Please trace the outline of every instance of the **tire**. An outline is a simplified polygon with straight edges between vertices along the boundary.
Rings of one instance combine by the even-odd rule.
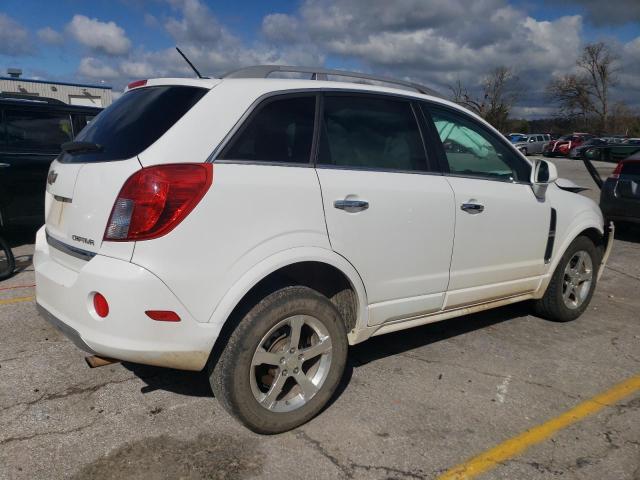
[[[337,309],[326,297],[307,287],[299,286],[288,286],[267,295],[250,309],[238,323],[209,373],[210,383],[215,396],[229,413],[254,432],[265,434],[273,434],[287,431],[307,422],[320,412],[333,395],[342,377],[346,362],[348,349],[347,337],[344,323]],[[291,341],[292,331],[300,331],[300,339],[295,347]],[[280,395],[274,395],[277,389],[281,389]],[[302,327],[294,329],[294,324]],[[264,351],[258,352],[260,346]]]
[[[522,154],[526,156],[528,155],[528,149],[525,147],[524,146],[521,150]]]
[[[578,236],[570,245],[559,262],[543,297],[533,302],[534,311],[539,316],[556,322],[566,322],[574,320],[580,316],[587,308],[595,291],[601,258],[601,254],[592,241],[584,236]],[[582,257],[584,268],[578,268]],[[585,279],[590,271],[590,280]]]
[[[0,236],[0,281],[8,278],[14,273],[15,267],[15,259],[11,249],[7,242]]]

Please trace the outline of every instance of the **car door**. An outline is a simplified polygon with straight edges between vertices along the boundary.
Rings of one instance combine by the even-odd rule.
[[[456,221],[450,279],[445,308],[452,308],[530,292],[536,290],[545,269],[545,250],[550,228],[551,209],[547,202],[536,198],[529,183],[530,165],[513,151],[496,133],[469,115],[449,108],[425,105],[431,116],[430,121],[440,143],[440,156],[448,181],[454,190]]]
[[[4,126],[6,138],[0,165],[0,187],[2,191],[2,204],[3,221],[7,224],[39,224],[44,222],[44,196],[47,174],[50,164],[60,152],[60,145],[73,137],[69,114],[65,112],[48,111],[34,108],[21,108],[17,105],[4,108]]]
[[[323,96],[317,170],[321,186],[328,234],[333,250],[351,262],[360,274],[366,289],[369,305],[369,323],[373,325],[441,310],[448,282],[455,220],[453,191],[445,178],[430,168],[414,106],[411,102],[400,97],[372,95],[327,93]]]

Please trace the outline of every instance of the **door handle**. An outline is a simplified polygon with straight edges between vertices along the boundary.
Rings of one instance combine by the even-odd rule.
[[[0,163],[0,168],[6,168],[11,167],[11,164],[5,163]]]
[[[345,199],[343,200],[338,200],[334,201],[334,208],[344,210],[352,213],[365,210],[369,208],[369,202],[362,200],[351,200]]]
[[[484,205],[476,203],[472,203],[471,202],[467,203],[463,203],[461,206],[461,209],[466,212],[472,214],[478,214],[483,212],[484,210]]]

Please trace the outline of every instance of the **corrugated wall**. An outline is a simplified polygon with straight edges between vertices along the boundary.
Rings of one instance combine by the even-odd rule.
[[[39,83],[8,79],[0,79],[0,92],[36,95],[42,97],[54,98],[69,104],[92,105],[92,106],[105,107],[111,104],[113,100],[112,90],[109,88],[99,88],[80,86],[63,85],[52,83]]]

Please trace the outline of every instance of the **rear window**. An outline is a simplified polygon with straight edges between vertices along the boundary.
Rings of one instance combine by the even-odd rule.
[[[89,151],[62,155],[60,162],[99,162],[126,159],[138,155],[158,139],[170,128],[207,93],[207,89],[188,86],[157,86],[135,89],[128,92],[98,115],[76,136],[76,141],[95,143],[103,147],[101,151]]]

